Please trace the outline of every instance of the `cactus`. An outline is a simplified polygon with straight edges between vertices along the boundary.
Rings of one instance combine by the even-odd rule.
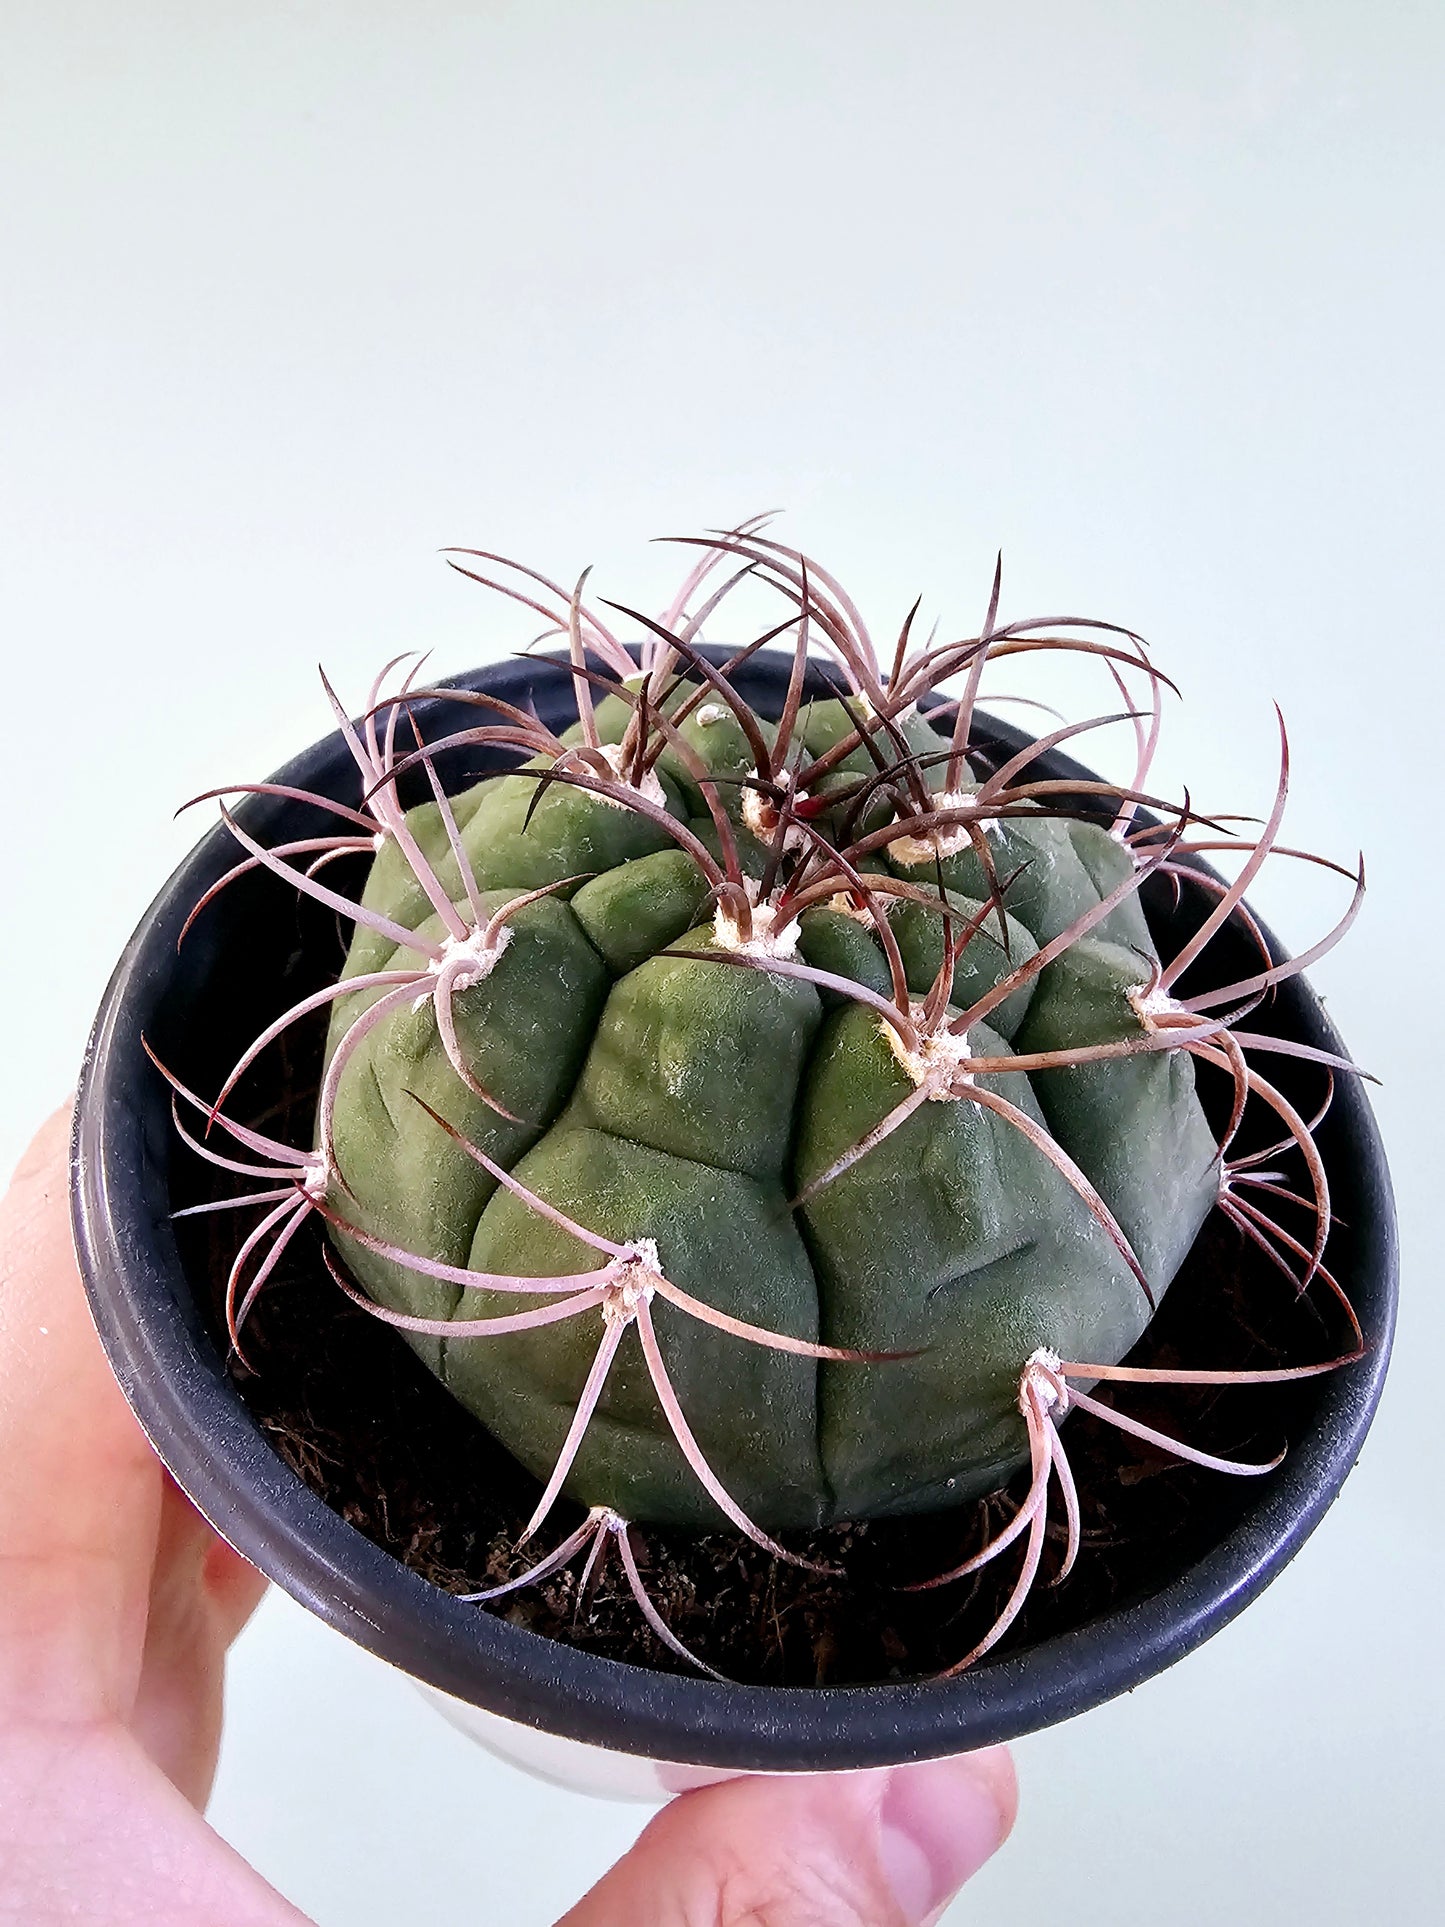
[[[950,1583],[1023,1540],[1023,1564],[1009,1605],[957,1664],[971,1664],[1007,1631],[1041,1564],[1051,1481],[1065,1503],[1067,1571],[1079,1545],[1079,1514],[1059,1427],[1073,1405],[1224,1473],[1270,1469],[1210,1458],[1091,1396],[1097,1380],[1276,1380],[1335,1368],[1362,1348],[1346,1295],[1324,1266],[1329,1190],[1306,1122],[1257,1068],[1260,1054],[1303,1049],[1240,1026],[1242,1016],[1349,928],[1364,882],[1331,936],[1291,964],[1273,961],[1241,900],[1277,840],[1289,779],[1284,726],[1275,807],[1252,841],[1147,788],[1168,685],[1139,636],[1103,623],[998,621],[998,577],[978,636],[914,647],[909,617],[885,674],[860,615],[834,578],[751,523],[712,538],[664,616],[619,609],[643,645],[630,653],[582,594],[478,551],[453,566],[547,614],[567,648],[579,720],[563,737],[488,693],[444,692],[478,709],[476,726],[428,743],[415,667],[389,694],[384,670],[357,725],[325,686],[366,788],[333,835],[268,850],[221,804],[245,857],[218,885],[261,865],[350,918],[356,930],[341,978],[280,1017],[245,1053],[214,1102],[175,1088],[248,1155],[227,1157],[187,1130],[202,1156],[275,1182],[231,1202],[265,1207],[227,1281],[227,1323],[238,1354],[250,1308],[303,1224],[320,1217],[337,1286],[404,1336],[439,1379],[540,1481],[530,1540],[563,1494],[587,1508],[585,1521],[497,1596],[589,1549],[593,1563],[615,1544],[637,1603],[663,1642],[689,1658],[647,1597],[628,1536],[633,1522],[736,1529],[787,1560],[779,1533],[961,1505],[1031,1468],[1023,1504],[983,1552],[922,1584]],[[1125,1365],[1209,1212],[1218,1208],[1303,1288],[1327,1289],[1351,1332],[1340,1358],[1260,1373],[1140,1372]],[[977,753],[974,710],[986,666],[1050,650],[1091,658],[1110,679],[1121,709],[1053,732],[996,767]],[[302,1016],[330,1009],[314,1146],[288,1148],[223,1109],[253,1060]],[[1194,859],[1219,849],[1245,858],[1179,954],[1159,956],[1138,896],[1146,877],[1202,880]],[[1050,782],[1031,772],[1038,752],[1110,723],[1131,723],[1138,755],[1128,783]],[[702,625],[749,574],[782,598],[781,623],[721,665],[697,646]],[[1261,968],[1245,981],[1181,998],[1175,987],[1232,917],[1257,936]],[[1231,1145],[1246,1105],[1272,1109],[1308,1175],[1303,1198]],[[755,714],[732,681],[754,647],[787,636],[792,666],[779,715]],[[436,758],[463,745],[509,754],[516,766],[447,796]],[[1233,1094],[1227,1127],[1216,1137],[1195,1085],[1207,1073]],[[327,865],[371,856],[359,899],[331,888]],[[405,810],[397,784],[419,771],[431,799]],[[1302,1211],[1299,1236],[1265,1208],[1262,1192]]]

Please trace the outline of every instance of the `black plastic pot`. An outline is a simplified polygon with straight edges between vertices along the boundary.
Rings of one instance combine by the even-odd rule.
[[[1396,1302],[1396,1242],[1389,1176],[1372,1114],[1357,1080],[1344,1078],[1317,1138],[1339,1207],[1330,1261],[1354,1300],[1370,1349],[1363,1362],[1311,1383],[1307,1422],[1280,1470],[1255,1484],[1240,1521],[1186,1572],[1123,1609],[941,1683],[815,1688],[744,1687],[650,1671],[585,1655],[464,1604],[416,1575],[333,1513],[274,1452],[226,1373],[203,1312],[203,1283],[186,1276],[171,1219],[173,1167],[188,1157],[171,1128],[167,1090],[142,1053],[141,1034],[196,1088],[213,1089],[248,1038],[295,995],[295,923],[275,911],[289,893],[270,877],[250,877],[221,895],[177,954],[178,930],[200,893],[235,861],[235,845],[217,829],[178,868],[140,923],[106,991],[81,1079],[73,1151],[75,1229],[94,1316],[120,1384],[165,1464],[217,1530],[276,1583],[342,1633],[451,1698],[557,1736],[624,1754],[731,1770],[832,1770],[942,1755],[1016,1736],[1079,1713],[1159,1673],[1229,1621],[1284,1567],[1322,1517],[1356,1459],[1382,1389]],[[485,668],[458,681],[528,704],[559,729],[576,714],[568,675],[546,659]],[[355,803],[359,779],[338,735],[329,737],[290,763],[278,780]],[[1333,1051],[1342,1048],[1313,993],[1298,979],[1284,988],[1271,1011],[1272,1029]],[[267,843],[327,830],[315,808],[254,797],[242,818]],[[781,706],[787,659],[758,655],[738,678],[742,693],[762,710]],[[477,711],[432,701],[424,718],[427,737],[477,721]],[[442,766],[449,788],[487,762]],[[1048,774],[1082,775],[1079,765],[1051,755]],[[989,723],[1010,753],[1026,739]]]

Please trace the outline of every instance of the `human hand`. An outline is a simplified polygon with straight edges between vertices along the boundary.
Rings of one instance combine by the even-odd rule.
[[[23,1159],[0,1208],[0,1923],[76,1922],[139,1927],[306,1927],[305,1920],[203,1821],[219,1743],[225,1653],[265,1590],[263,1578],[211,1531],[157,1461],[110,1373],[89,1318],[71,1244],[67,1204],[67,1109],[49,1120]],[[929,1921],[1009,1833],[1016,1799],[1011,1761],[1001,1747],[951,1762],[826,1778],[742,1779],[682,1796],[653,1819],[629,1853],[566,1918],[563,1927],[889,1927]]]

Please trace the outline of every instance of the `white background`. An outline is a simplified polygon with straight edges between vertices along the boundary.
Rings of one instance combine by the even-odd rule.
[[[195,829],[169,812],[203,783],[264,772],[325,728],[312,666],[321,656],[354,698],[383,656],[424,645],[451,671],[519,645],[530,631],[441,566],[440,543],[493,545],[657,605],[674,563],[644,539],[785,504],[787,533],[838,569],[885,631],[919,591],[947,623],[974,628],[1002,544],[1008,615],[1082,609],[1141,627],[1188,696],[1161,773],[1213,808],[1268,805],[1275,695],[1294,732],[1293,838],[1371,864],[1372,898],[1354,936],[1316,975],[1355,1054],[1386,1079],[1378,1101],[1404,1207],[1405,1305],[1392,1388],[1361,1467],[1315,1542],[1246,1618],[1181,1668],[1110,1708],[1019,1747],[1024,1803],[1016,1838],[949,1918],[1125,1927],[1436,1919],[1441,1896],[1439,1123],[1440,324],[1445,21],[1435,0],[1299,0],[1299,4],[532,4],[92,4],[0,0],[0,645],[5,653],[2,1163],[69,1085],[112,958]],[[451,1735],[403,1682],[273,1597],[238,1647],[215,1823],[324,1927],[469,1918],[540,1927],[597,1875],[642,1817],[536,1786]],[[1311,941],[1341,898],[1282,874],[1253,893],[1292,943]]]

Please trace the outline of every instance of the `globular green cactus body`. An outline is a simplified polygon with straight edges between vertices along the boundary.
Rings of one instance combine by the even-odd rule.
[[[523,892],[566,886],[517,910],[490,973],[453,999],[458,1042],[470,1076],[509,1116],[467,1088],[449,1061],[426,997],[377,1023],[356,1045],[340,1079],[335,1111],[336,1211],[361,1230],[419,1256],[494,1274],[565,1276],[596,1265],[596,1253],[493,1177],[427,1114],[418,1097],[535,1195],[605,1240],[654,1240],[665,1277],[698,1300],[759,1327],[832,1347],[906,1355],[870,1362],[789,1355],[708,1326],[658,1300],[657,1337],[691,1431],[723,1486],[762,1527],[796,1527],[945,1507],[992,1488],[1025,1451],[1019,1372],[1038,1347],[1104,1363],[1122,1358],[1151,1317],[1150,1298],[1077,1187],[1014,1122],[968,1097],[927,1098],[879,1145],[817,1189],[810,1188],[919,1086],[886,1022],[873,1009],[799,976],[707,958],[720,942],[707,879],[658,822],[561,780],[538,792],[539,763],[456,796],[451,807],[489,914]],[[1218,1193],[1217,1151],[1194,1094],[1192,1060],[1174,1051],[1051,1070],[980,1072],[977,1082],[1063,1146],[1121,1223],[1157,1301]],[[965,1010],[1131,875],[1131,857],[1101,826],[1022,810],[987,828],[997,878],[1016,872],[1001,917],[984,864],[970,847],[919,852],[883,839],[866,867],[919,891],[885,899],[911,996],[925,999],[943,960],[946,929],[975,928],[957,961],[950,1008]],[[578,1318],[499,1337],[467,1338],[466,1320],[516,1311],[515,1297],[438,1282],[335,1230],[336,1242],[365,1290],[390,1310],[454,1321],[455,1335],[413,1339],[427,1364],[518,1458],[544,1479],[557,1461],[597,1347],[597,1320]],[[1144,1022],[1132,1001],[1155,955],[1137,900],[1127,897],[1095,928],[968,1028],[969,1054],[994,1059],[1139,1036]],[[631,1518],[712,1527],[720,1515],[680,1450],[629,1331],[567,1477],[568,1493]],[[713,777],[746,871],[760,877],[768,854],[743,826],[755,745],[732,711],[685,684],[671,710],[697,697],[657,764],[661,807],[714,851],[719,843],[696,772]],[[802,964],[888,994],[891,970],[874,928],[843,900],[804,909],[793,953]],[[421,935],[436,934],[434,909],[391,843],[375,859],[363,902]],[[464,888],[438,809],[413,809],[407,822],[454,902]],[[800,715],[797,739],[817,758],[853,728],[843,704],[815,703]],[[898,725],[935,791],[948,745],[916,712]],[[414,962],[374,930],[359,930],[346,968],[351,976]],[[814,792],[839,810],[874,765],[855,749]],[[615,697],[596,708],[600,742],[621,742],[631,710]],[[362,990],[336,1004],[331,1048],[377,992]],[[867,800],[868,823],[889,821],[882,798]]]

